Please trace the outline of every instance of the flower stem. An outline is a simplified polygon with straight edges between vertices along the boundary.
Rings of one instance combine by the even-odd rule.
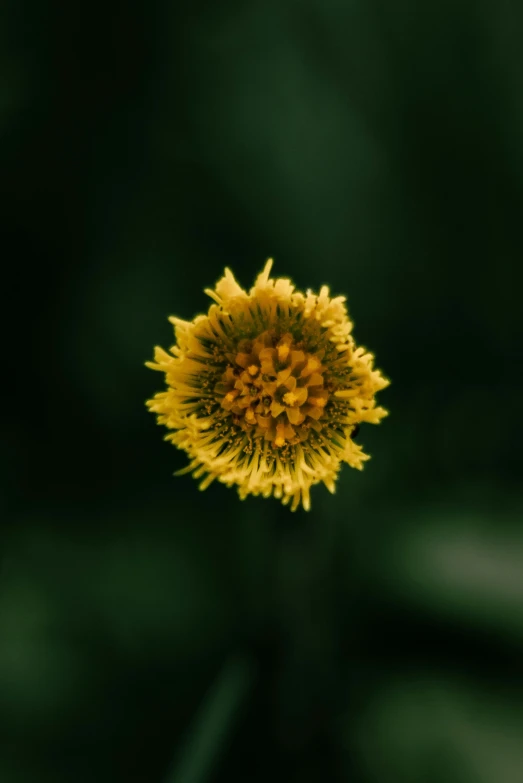
[[[211,687],[190,728],[186,740],[179,757],[165,779],[165,783],[205,783],[209,781],[220,756],[233,730],[233,726],[244,703],[253,686],[256,676],[256,667],[253,661],[245,655],[239,655],[227,661]]]

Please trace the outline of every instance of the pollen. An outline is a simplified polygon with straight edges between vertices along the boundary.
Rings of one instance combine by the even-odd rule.
[[[241,288],[228,268],[214,290],[205,290],[213,300],[207,314],[198,316],[191,322],[171,318],[175,331],[175,344],[169,353],[158,347],[149,367],[165,374],[166,388],[146,403],[168,429],[167,439],[188,454],[189,464],[181,473],[192,472],[204,490],[215,479],[228,486],[236,486],[241,499],[250,494],[277,497],[294,510],[300,505],[310,509],[310,487],[321,482],[332,492],[343,462],[359,470],[369,457],[354,440],[362,422],[377,424],[388,412],[376,404],[375,394],[390,383],[374,367],[374,356],[355,343],[344,297],[331,298],[325,285],[318,294],[297,292],[289,280],[270,278],[272,260],[268,262],[249,292]]]
[[[246,422],[253,425],[256,424],[256,416],[254,412],[251,408],[248,408],[245,414],[245,418]]]
[[[289,346],[287,343],[283,343],[279,345],[278,344],[277,352],[279,361],[284,362],[287,358],[289,354],[290,350]]]
[[[305,372],[311,373],[318,369],[320,367],[320,363],[317,359],[313,357],[309,357],[305,370],[307,371]]]

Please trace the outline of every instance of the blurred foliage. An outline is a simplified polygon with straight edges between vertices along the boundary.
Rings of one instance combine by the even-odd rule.
[[[522,343],[523,9],[507,0],[405,0],[392,4],[379,0],[250,0],[243,2],[44,3],[7,1],[0,26],[0,110],[5,333],[10,340],[4,431],[0,592],[0,783],[188,783],[246,781],[389,783],[519,783],[523,778],[522,646],[523,642]],[[187,319],[208,306],[201,289],[215,283],[227,263],[247,287],[270,255],[277,273],[308,289],[327,283],[335,293],[347,293],[358,341],[370,346],[393,385],[380,398],[392,415],[378,428],[363,428],[359,437],[374,457],[362,473],[344,469],[334,498],[320,487],[312,492],[312,512],[292,515],[275,501],[238,500],[234,492],[215,484],[202,494],[190,478],[172,478],[185,459],[168,444],[143,405],[160,383],[143,365],[155,344],[171,344],[170,313]]]

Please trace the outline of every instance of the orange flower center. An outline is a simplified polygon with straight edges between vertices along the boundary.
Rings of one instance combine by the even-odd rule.
[[[319,432],[322,426],[319,421],[323,415],[329,396],[324,386],[323,367],[321,361],[323,353],[312,354],[297,346],[290,334],[279,335],[267,330],[254,340],[245,340],[241,342],[235,355],[230,357],[230,363],[215,389],[223,408],[231,412],[234,423],[246,431],[261,436],[277,448],[295,444],[308,438],[311,428]]]

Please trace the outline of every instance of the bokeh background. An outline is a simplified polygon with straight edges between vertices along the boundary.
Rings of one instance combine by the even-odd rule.
[[[523,583],[522,398],[523,6],[509,0],[258,0],[41,3],[8,1],[2,9],[0,90],[2,267],[5,352],[2,524],[0,560],[0,783],[260,783],[275,779],[291,783],[520,783],[523,779]],[[189,319],[209,305],[201,289],[214,284],[227,264],[248,287],[269,256],[275,257],[275,272],[308,289],[327,283],[335,294],[347,294],[357,340],[372,349],[392,384],[379,398],[392,414],[380,427],[363,426],[359,438],[373,456],[362,473],[344,468],[335,497],[319,486],[312,493],[312,512],[292,514],[273,499],[239,501],[234,491],[215,484],[202,494],[191,477],[172,478],[186,458],[166,443],[143,402],[162,386],[161,376],[143,368],[155,344],[171,345],[170,313]]]

